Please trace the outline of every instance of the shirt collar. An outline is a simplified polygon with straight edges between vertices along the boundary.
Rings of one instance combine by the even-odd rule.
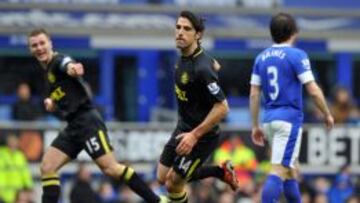
[[[272,47],[291,47],[291,44],[285,43],[282,43],[278,44],[273,44]]]
[[[203,48],[202,50],[201,46],[198,46],[191,55],[187,56],[182,56],[182,58],[186,59],[190,59],[195,58],[203,52]]]

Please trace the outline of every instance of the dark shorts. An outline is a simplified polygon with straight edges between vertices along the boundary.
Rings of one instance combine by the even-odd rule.
[[[178,155],[175,150],[179,142],[176,138],[176,136],[184,132],[176,128],[171,137],[165,146],[161,155],[160,159],[160,163],[168,167],[172,167],[176,173],[178,173],[182,177],[188,179],[192,176],[193,172],[203,164],[214,151],[218,145],[219,137],[219,133],[209,133],[205,135],[207,139],[200,139],[194,147],[189,155],[181,156]]]
[[[101,156],[112,151],[112,147],[109,141],[105,124],[98,112],[95,110],[91,110],[84,112],[77,116],[72,120],[68,122],[68,124],[65,129],[61,131],[51,145],[56,148],[67,154],[70,158],[75,159],[80,152],[85,149],[92,159],[96,159]]]

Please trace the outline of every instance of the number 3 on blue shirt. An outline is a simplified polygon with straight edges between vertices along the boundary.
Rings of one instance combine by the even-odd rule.
[[[276,100],[277,96],[278,98],[279,92],[278,75],[278,71],[276,67],[274,66],[269,66],[267,69],[267,74],[268,74],[270,79],[269,82],[270,86],[272,86],[274,91],[269,91],[269,95],[271,99],[272,100]]]

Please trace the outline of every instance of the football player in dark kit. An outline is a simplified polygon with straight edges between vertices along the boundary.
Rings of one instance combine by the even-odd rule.
[[[201,166],[217,146],[219,137],[219,123],[226,115],[229,110],[228,104],[223,92],[218,83],[218,76],[217,72],[220,68],[219,63],[213,58],[207,54],[200,44],[201,38],[205,29],[203,20],[190,11],[182,11],[177,19],[175,32],[176,38],[176,45],[181,53],[175,68],[175,90],[178,106],[178,121],[177,126],[171,137],[164,148],[158,166],[157,176],[160,183],[165,185],[169,193],[169,199],[174,202],[187,202],[187,195],[185,189],[186,182],[197,180],[209,177],[216,177],[230,185],[233,190],[236,190],[238,186],[237,178],[229,160],[220,166]]]
[[[148,202],[152,203],[167,202],[166,198],[160,198],[152,192],[131,167],[117,163],[115,157],[112,152],[112,146],[110,145],[105,124],[99,113],[94,107],[91,100],[88,87],[86,86],[82,77],[84,70],[83,66],[70,57],[56,52],[53,50],[51,38],[45,29],[35,29],[29,33],[28,40],[30,52],[40,63],[45,70],[50,91],[47,98],[44,101],[45,107],[47,111],[59,113],[63,116],[67,123],[66,127],[57,137],[46,151],[42,159],[40,170],[41,171],[43,190],[42,203],[57,203],[60,195],[60,184],[58,171],[63,165],[76,158],[79,152],[85,149],[102,171],[106,175],[118,180],[124,181],[132,190]]]

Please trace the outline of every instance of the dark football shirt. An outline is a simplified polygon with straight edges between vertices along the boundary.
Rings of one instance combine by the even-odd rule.
[[[58,53],[56,53],[51,62],[47,65],[46,69],[49,92],[47,96],[51,98],[56,104],[56,114],[68,120],[74,117],[81,112],[89,110],[93,108],[93,105],[91,101],[91,96],[90,89],[88,85],[83,79],[82,77],[73,77],[68,75],[66,71],[66,66],[71,62],[76,62],[71,57]]]
[[[178,122],[178,128],[184,131],[190,131],[200,124],[206,117],[215,103],[223,101],[225,98],[224,94],[218,83],[218,74],[214,67],[215,59],[210,56],[199,46],[191,56],[185,57],[181,57],[178,61],[175,68],[175,90],[178,106],[179,121]],[[216,124],[211,132],[217,131],[220,127]]]

